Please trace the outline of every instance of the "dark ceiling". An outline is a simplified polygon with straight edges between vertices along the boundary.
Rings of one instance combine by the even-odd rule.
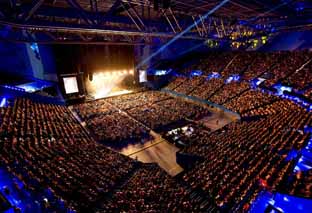
[[[31,36],[33,32],[43,31],[54,40],[59,38],[66,39],[66,36],[58,36],[68,32],[76,33],[76,37],[88,41],[86,33],[90,34],[90,29],[98,31],[91,31],[94,33],[108,36],[115,35],[132,37],[123,39],[134,40],[139,37],[148,39],[150,37],[168,38],[173,37],[191,25],[198,21],[188,33],[184,35],[184,38],[200,39],[203,38],[207,39],[218,34],[217,38],[222,38],[231,35],[233,31],[245,32],[253,30],[253,36],[256,31],[262,34],[273,31],[286,30],[303,30],[310,29],[312,24],[312,2],[307,0],[226,0],[222,1],[212,0],[0,0],[0,27],[27,31]],[[223,1],[228,1],[207,18],[209,19],[201,18]],[[52,34],[57,31],[58,35]],[[11,38],[12,33],[7,37]],[[88,32],[83,29],[88,29]]]

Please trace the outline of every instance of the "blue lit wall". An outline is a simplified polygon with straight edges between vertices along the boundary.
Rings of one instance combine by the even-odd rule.
[[[0,42],[0,61],[1,59],[0,68],[0,73],[7,73],[13,76],[22,76],[20,77],[26,76],[31,77],[33,76],[32,67],[30,62],[28,56],[27,48],[25,44],[20,44],[5,42]]]
[[[52,81],[57,81],[57,78],[53,53],[50,46],[46,45],[39,45],[35,43],[20,43],[0,42],[0,61],[1,59],[0,68],[0,73],[12,76],[18,76],[24,78],[35,78]]]

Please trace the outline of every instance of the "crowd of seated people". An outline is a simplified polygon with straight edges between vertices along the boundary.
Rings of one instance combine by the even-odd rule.
[[[183,83],[187,80],[189,79],[186,77],[175,77],[165,88],[169,90],[173,90]]]
[[[290,85],[291,85],[297,90],[301,90],[308,86],[312,83],[312,62],[306,65],[306,66],[290,75],[289,78],[286,79],[282,82]]]
[[[310,99],[311,101],[312,99],[312,88],[309,89],[304,92],[304,96]]]
[[[309,139],[309,135],[297,130],[302,128],[307,119],[311,119],[311,115],[301,108],[289,101],[282,101],[260,109],[251,110],[250,115],[261,114],[267,114],[271,115],[254,121],[242,121],[237,123],[233,123],[215,132],[211,133],[199,129],[189,138],[191,146],[185,149],[184,152],[195,154],[204,158],[204,161],[196,166],[184,175],[183,179],[195,188],[200,187],[214,198],[215,203],[221,208],[234,210],[248,195],[253,196],[263,189],[275,191],[287,173],[292,167],[293,163],[286,160],[287,153],[292,149],[301,150]]]
[[[209,54],[208,54],[206,58],[200,59],[200,61],[190,67],[186,68],[183,70],[181,71],[187,74],[191,72],[189,71],[195,70],[199,70],[203,71],[204,75],[207,75],[213,72],[217,72],[220,73],[233,58],[234,57],[236,53],[228,52],[213,52]]]
[[[239,53],[241,52],[237,53],[230,65],[225,68],[221,73],[223,77],[227,78],[232,75],[235,74],[240,74],[244,72],[253,61],[254,59],[254,53],[244,54],[246,53]]]
[[[166,100],[172,98],[167,94],[162,92],[156,91],[145,91],[147,92],[143,92],[130,94],[114,97],[113,97],[106,99],[106,101],[116,106],[118,106],[119,109],[126,110],[137,107],[142,106],[147,104],[156,103],[160,101]]]
[[[277,100],[277,97],[269,94],[262,93],[261,91],[255,90],[250,90],[245,92],[236,98],[235,98],[224,104],[224,108],[225,107],[233,111],[237,112],[241,114],[252,109],[265,105],[266,105]]]
[[[197,86],[201,86],[204,83],[205,79],[204,77],[192,77],[185,81],[173,90],[179,93],[186,94],[188,94],[194,90]]]
[[[170,212],[198,212],[203,211],[208,207],[200,205],[204,201],[201,199],[191,199],[191,191],[170,177],[158,167],[153,165],[147,165],[139,169],[135,173],[126,185],[119,190],[115,192],[111,200],[100,207],[102,211],[127,212],[163,212],[161,211]]]
[[[113,106],[102,99],[102,100],[93,101],[89,102],[86,102],[82,104],[78,104],[73,106],[74,111],[77,112],[78,116],[84,121],[90,119],[91,119],[94,117],[102,115],[108,115],[117,112],[117,109],[113,107]],[[85,109],[87,108],[88,110]]]
[[[228,84],[227,84],[220,90],[216,93],[210,98],[209,97],[209,101],[219,104],[222,104],[231,99],[250,88],[250,83],[246,82],[232,82]]]
[[[197,97],[203,99],[207,99],[216,92],[219,88],[225,84],[223,79],[219,78],[213,78],[204,82],[201,86],[194,89],[189,95]]]
[[[183,120],[187,118],[190,119],[197,119],[210,114],[208,108],[202,106],[197,104],[185,101],[179,98],[175,98],[153,104],[147,105],[141,107],[133,108],[127,111],[130,115],[151,128],[156,130],[162,127],[167,128],[165,127],[169,125]]]
[[[283,192],[294,196],[298,196],[302,197],[311,198],[312,196],[312,170],[309,170],[305,171],[300,171],[295,174],[291,175],[288,177],[287,178],[286,187],[284,187],[282,188]]]
[[[56,200],[64,202],[65,206],[73,210],[88,209],[95,201],[108,192],[134,167],[134,163],[127,158],[108,149],[92,140],[86,132],[73,116],[71,112],[64,106],[51,105],[33,102],[27,99],[16,99],[14,107],[9,108],[2,119],[0,130],[1,135],[0,139],[3,146],[0,157],[1,164],[6,165],[7,169],[22,181],[27,189],[35,193],[49,190],[54,196]]]
[[[242,77],[246,80],[248,81],[260,76],[267,71],[269,71],[280,59],[280,52],[274,52],[270,53],[255,53],[255,59],[244,73]]]
[[[310,60],[311,56],[312,56],[310,52],[306,51],[294,51],[288,52],[281,52],[281,59],[280,61],[275,68],[270,71],[271,75],[272,73],[272,78],[265,82],[265,84],[269,86],[282,80],[287,77],[292,73],[293,73],[308,61]]]
[[[120,148],[126,146],[130,143],[135,143],[150,139],[149,130],[125,114],[119,111],[110,104],[103,100],[98,100],[77,105],[76,104],[73,108],[81,118],[85,122],[87,127],[93,134],[97,140],[102,142],[115,148]]]

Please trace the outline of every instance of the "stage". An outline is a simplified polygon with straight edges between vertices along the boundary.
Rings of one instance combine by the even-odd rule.
[[[144,163],[156,163],[171,176],[175,176],[183,171],[183,169],[180,165],[176,163],[176,153],[180,151],[180,149],[171,143],[166,140],[159,134],[153,131],[152,130],[150,134],[154,137],[154,140],[147,142],[143,144],[139,143],[133,145],[131,144],[124,148],[120,150],[115,150],[122,154],[130,157]],[[194,122],[199,122],[204,123],[205,126],[213,131],[217,130],[232,122],[233,118],[231,113],[223,112],[212,112],[211,115],[200,120]]]

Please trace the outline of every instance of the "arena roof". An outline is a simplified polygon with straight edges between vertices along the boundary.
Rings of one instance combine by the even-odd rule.
[[[205,40],[209,38],[218,39],[228,38],[234,31],[245,32],[253,31],[253,34],[263,34],[274,31],[297,30],[305,30],[311,28],[312,8],[312,2],[305,0],[224,0],[222,5],[206,18],[206,14],[223,1],[213,0],[88,0],[6,0],[0,2],[0,26],[2,26],[0,37],[7,40],[52,42],[70,42],[74,41],[87,42],[116,42],[136,44],[151,42],[153,38],[167,39],[176,36],[192,24],[192,29],[180,38]]]

